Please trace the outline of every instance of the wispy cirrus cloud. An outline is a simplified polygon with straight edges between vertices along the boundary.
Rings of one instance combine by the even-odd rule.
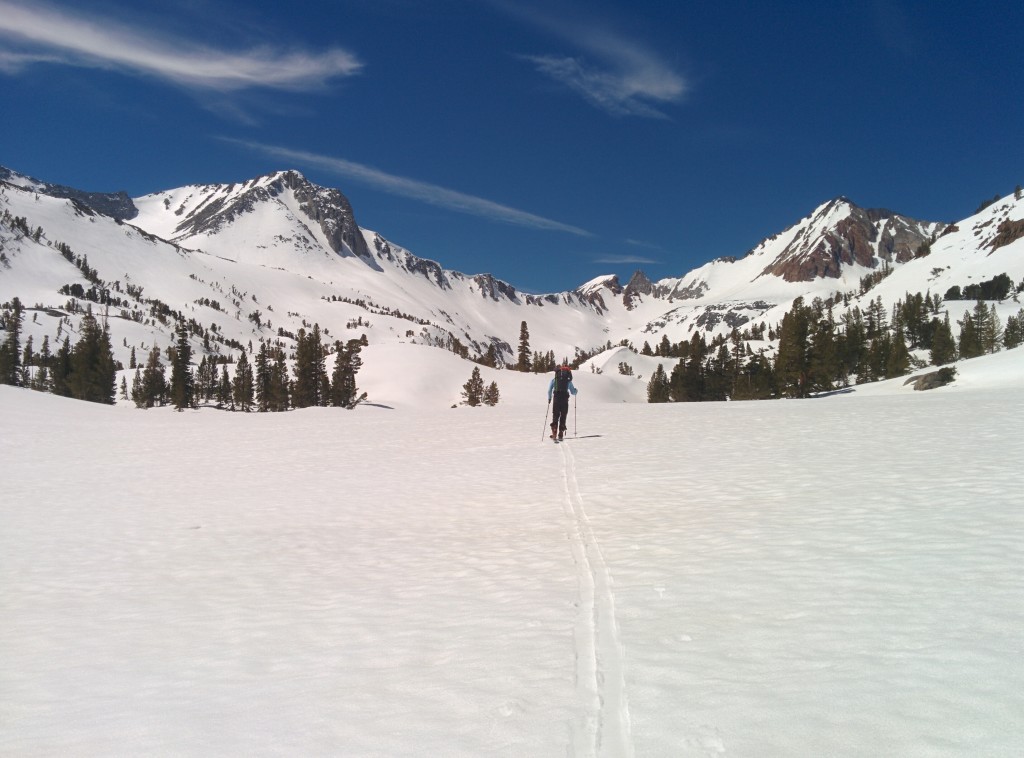
[[[503,223],[542,230],[563,232],[584,237],[593,237],[591,233],[579,227],[552,220],[485,199],[410,178],[393,175],[372,167],[340,158],[256,142],[224,137],[223,141],[302,165],[316,167],[334,174],[347,177],[366,185],[387,193],[416,200],[434,206]]]
[[[594,259],[595,263],[616,265],[633,264],[640,264],[651,265],[661,263],[658,260],[640,256],[632,255],[607,255]]]
[[[338,48],[315,52],[264,47],[240,52],[227,51],[197,45],[186,40],[169,38],[147,29],[124,25],[111,18],[97,18],[61,7],[38,3],[23,3],[0,0],[0,70],[10,74],[28,65],[42,62],[88,68],[116,69],[137,75],[154,76],[186,87],[226,92],[255,88],[269,88],[287,90],[310,90],[324,86],[330,79],[355,75],[363,65],[351,52]]]
[[[571,45],[583,55],[525,55],[520,57],[533,63],[538,71],[581,96],[593,105],[613,115],[667,118],[661,107],[681,101],[688,90],[687,80],[659,57],[653,50],[588,20],[562,18],[540,9],[499,0],[492,0],[493,6]]]

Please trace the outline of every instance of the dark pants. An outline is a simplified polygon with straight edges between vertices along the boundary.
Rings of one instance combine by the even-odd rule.
[[[566,431],[569,399],[569,392],[555,392],[553,395],[553,414],[552,429],[561,432]]]

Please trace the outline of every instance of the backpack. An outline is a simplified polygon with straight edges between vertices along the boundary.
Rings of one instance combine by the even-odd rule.
[[[567,393],[569,385],[572,379],[572,372],[567,366],[563,366],[555,370],[555,391],[558,392]]]

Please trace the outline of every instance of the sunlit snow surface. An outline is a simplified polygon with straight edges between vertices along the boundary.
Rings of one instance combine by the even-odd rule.
[[[0,755],[674,756],[1018,756],[1024,752],[1024,513],[1021,360],[1015,351],[988,358],[994,372],[962,370],[958,385],[922,394],[889,384],[816,400],[656,406],[586,402],[587,374],[579,374],[575,437],[558,446],[542,438],[545,378],[538,378],[538,404],[422,411],[373,407],[258,415],[108,408],[0,386],[2,485],[0,528]]]

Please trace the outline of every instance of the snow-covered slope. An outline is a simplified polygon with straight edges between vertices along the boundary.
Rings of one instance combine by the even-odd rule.
[[[4,498],[0,502],[0,754],[15,756],[91,755],[622,756],[1019,757],[1024,726],[1024,599],[1019,574],[1024,555],[1018,462],[1024,453],[1024,350],[1012,350],[963,363],[956,384],[919,394],[892,380],[813,400],[659,406],[593,402],[597,376],[582,374],[577,436],[558,446],[541,441],[543,402],[449,411],[446,383],[421,388],[395,383],[396,410],[311,408],[287,414],[135,413],[0,385]],[[382,393],[413,356],[417,371],[458,378],[460,362],[442,351],[407,345],[371,346],[367,380]],[[431,398],[413,409],[405,397]]]
[[[715,260],[678,278],[652,282],[639,271],[624,287],[615,276],[599,277],[571,291],[540,296],[528,295],[486,273],[471,275],[446,269],[357,226],[354,210],[340,191],[316,186],[294,171],[279,172],[236,184],[186,186],[133,199],[69,189],[4,170],[0,175],[0,303],[17,296],[31,310],[24,329],[38,350],[44,336],[56,339],[59,327],[75,332],[80,314],[72,312],[61,288],[104,289],[118,359],[128,365],[130,353],[171,344],[174,319],[179,315],[196,326],[195,347],[200,351],[203,331],[211,336],[209,350],[229,354],[267,340],[290,349],[299,330],[319,323],[327,344],[365,335],[372,347],[415,345],[449,350],[460,345],[477,357],[493,348],[500,362],[515,363],[521,324],[527,322],[531,350],[564,358],[614,348],[583,368],[603,371],[609,392],[627,400],[643,399],[642,389],[653,368],[643,356],[616,348],[620,343],[657,345],[664,337],[676,343],[699,331],[709,338],[760,323],[776,326],[795,299],[848,295],[852,307],[880,297],[888,307],[910,292],[941,294],[950,286],[977,283],[1006,272],[1016,283],[1024,280],[1024,239],[992,247],[1005,224],[1024,224],[1024,202],[1008,197],[953,226],[915,221],[884,211],[864,210],[842,198],[825,203],[801,221],[740,257]],[[892,275],[861,295],[861,279],[886,265]],[[611,378],[620,361],[633,367],[633,378]],[[1000,305],[1002,317],[1018,312],[1019,303]],[[954,322],[970,303],[949,305]]]

